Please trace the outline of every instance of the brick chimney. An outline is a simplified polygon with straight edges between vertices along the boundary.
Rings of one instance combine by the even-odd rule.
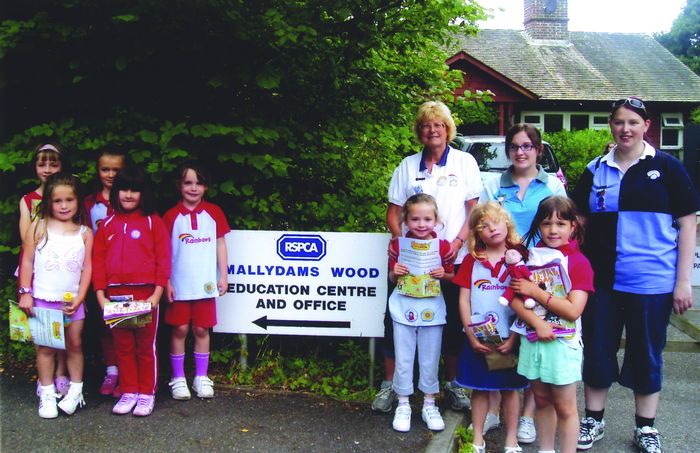
[[[568,41],[570,37],[568,29],[568,4],[567,0],[524,0],[524,29],[530,38],[540,40],[551,40]]]

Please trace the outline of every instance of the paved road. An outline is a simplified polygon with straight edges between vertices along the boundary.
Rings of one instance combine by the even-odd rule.
[[[61,415],[57,420],[43,420],[38,417],[34,385],[25,378],[0,373],[0,452],[94,452],[98,451],[211,452],[387,452],[407,453],[424,451],[445,452],[455,424],[470,424],[470,414],[449,414],[447,431],[434,437],[424,426],[418,408],[414,408],[413,429],[409,434],[398,434],[391,429],[392,414],[380,415],[372,413],[368,403],[348,403],[312,396],[217,388],[216,398],[209,400],[173,401],[164,389],[158,394],[155,413],[147,418],[111,415],[114,400],[97,394],[98,377],[86,378],[86,406],[71,417]],[[700,451],[700,353],[665,352],[664,388],[657,423],[667,453]],[[614,385],[606,411],[607,435],[595,445],[591,452],[635,452],[631,443],[634,409],[631,391]],[[504,430],[500,428],[489,433],[486,437],[489,452],[502,452]],[[669,340],[693,341],[677,329],[669,327]],[[700,288],[694,288],[696,307],[700,306]],[[537,447],[524,445],[524,453],[536,453]],[[579,387],[579,412],[582,412],[583,402]]]
[[[664,353],[664,384],[656,425],[662,436],[662,445],[667,453],[688,453],[700,451],[700,353]],[[625,452],[637,452],[631,442],[634,425],[634,409],[633,396],[630,390],[614,385],[611,390],[605,414],[606,424],[606,437],[595,443],[591,452],[600,453]],[[493,444],[489,451],[503,451],[495,447],[501,445],[506,432],[501,428],[486,436],[487,443]],[[523,446],[524,453],[537,453],[536,443],[531,446]],[[579,385],[579,414],[583,411],[582,385]]]
[[[420,419],[418,410],[414,410],[413,429],[409,434],[398,434],[391,429],[391,415],[379,415],[371,413],[368,403],[345,403],[315,396],[263,393],[251,390],[217,389],[217,396],[212,400],[173,401],[164,393],[159,394],[154,415],[142,419],[131,416],[114,416],[110,412],[114,400],[97,395],[95,384],[87,386],[86,397],[88,405],[71,417],[61,416],[55,420],[42,420],[37,416],[33,384],[23,377],[13,377],[6,374],[0,377],[1,452],[112,451],[116,452],[139,451],[316,452],[423,452],[433,438]],[[667,452],[694,452],[700,444],[700,353],[665,353],[665,385],[657,425],[661,432]],[[608,428],[606,437],[595,445],[593,452],[635,452],[630,442],[634,419],[632,396],[626,389],[614,386],[606,413]],[[490,451],[502,451],[503,429],[498,429],[486,435]],[[456,422],[469,423],[469,413],[462,417],[452,417]],[[524,446],[525,453],[537,452],[536,446]]]
[[[5,375],[0,378],[1,404],[2,452],[94,452],[98,451],[125,452],[140,451],[169,452],[394,452],[422,452],[431,437],[426,427],[418,426],[408,434],[394,433],[391,428],[391,418],[372,414],[368,404],[349,404],[312,396],[263,393],[253,391],[219,390],[213,400],[174,401],[166,394],[159,394],[154,414],[149,417],[117,416],[110,413],[114,400],[98,395],[95,388],[89,388],[86,394],[87,406],[70,417],[63,415],[54,420],[41,420],[36,413],[37,405],[32,383]]]

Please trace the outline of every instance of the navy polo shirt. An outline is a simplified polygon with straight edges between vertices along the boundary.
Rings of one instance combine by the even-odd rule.
[[[596,284],[616,290],[638,294],[660,294],[673,292],[676,276],[678,226],[674,220],[700,210],[700,199],[686,171],[678,160],[666,153],[656,150],[645,142],[645,150],[641,158],[624,173],[614,164],[612,152],[589,163],[573,193],[573,199],[588,218],[586,228],[585,251],[594,269]]]

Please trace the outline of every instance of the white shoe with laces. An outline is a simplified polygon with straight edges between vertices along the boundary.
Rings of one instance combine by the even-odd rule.
[[[484,424],[483,435],[487,434],[491,430],[500,427],[500,417],[497,415],[490,413],[492,412],[488,412]],[[469,424],[469,429],[473,429],[473,424]]]
[[[441,431],[445,429],[445,424],[443,418],[442,418],[438,408],[434,405],[431,405],[422,407],[422,420],[426,423],[428,428],[433,431]]]
[[[519,420],[517,434],[517,438],[518,442],[525,444],[529,444],[533,443],[536,439],[536,430],[533,417],[520,416]]]
[[[410,431],[411,421],[411,409],[410,405],[406,404],[399,404],[396,409],[392,425],[394,430],[401,432],[406,432]]]
[[[193,383],[193,389],[197,397],[202,398],[213,398],[214,394],[213,381],[206,376],[195,376]]]
[[[41,418],[50,419],[58,417],[57,400],[60,397],[53,388],[52,390],[42,390],[39,401],[38,413]]]
[[[62,411],[68,415],[72,415],[78,407],[83,407],[85,403],[82,392],[82,388],[78,389],[75,385],[71,385],[67,394],[58,404],[58,406]]]

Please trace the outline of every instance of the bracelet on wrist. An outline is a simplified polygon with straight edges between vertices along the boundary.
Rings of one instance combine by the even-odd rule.
[[[545,305],[545,308],[548,308],[550,302],[553,296],[550,292],[550,294],[548,296],[546,301],[544,305]]]

